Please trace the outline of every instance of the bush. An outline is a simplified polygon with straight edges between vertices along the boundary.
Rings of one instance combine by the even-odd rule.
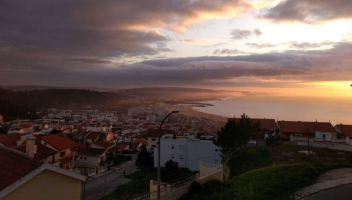
[[[255,148],[250,148],[245,151],[241,152],[237,157],[232,159],[228,162],[228,166],[230,167],[230,178],[237,176],[245,172],[249,171],[253,169],[256,169],[264,167],[269,166],[271,165],[273,161],[272,161],[270,153],[267,148],[261,148],[253,149]]]

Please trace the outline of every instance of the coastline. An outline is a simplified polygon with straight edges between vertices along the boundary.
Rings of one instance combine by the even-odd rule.
[[[201,112],[193,108],[196,105],[171,105],[171,109],[180,109],[180,113],[187,116],[203,117],[206,118],[216,121],[225,122],[227,122],[227,118],[212,114]]]

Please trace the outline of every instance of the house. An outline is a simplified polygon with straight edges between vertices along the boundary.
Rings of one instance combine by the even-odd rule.
[[[85,177],[43,162],[34,159],[7,147],[0,146],[0,199],[5,200],[16,200],[20,199],[33,200],[44,199],[57,200],[66,199],[79,200],[81,195],[81,182],[85,181]]]
[[[109,149],[115,146],[115,145],[106,141],[100,140],[92,143],[91,142],[91,146],[92,148],[96,148]]]
[[[92,143],[93,142],[98,141],[99,137],[101,133],[102,132],[90,132],[86,137],[85,135],[85,139],[84,141]]]
[[[55,156],[55,161],[59,160],[60,162],[60,167],[71,170],[73,166],[72,161],[72,157],[74,157],[74,152],[71,152],[71,148],[77,145],[78,144],[71,139],[64,135],[60,134],[52,134],[54,135],[45,136],[41,138],[41,144],[58,152]]]
[[[345,139],[347,144],[348,144],[352,145],[352,125],[348,125],[340,124],[335,126],[335,130],[337,131],[337,138],[340,139]]]
[[[105,156],[107,152],[107,149],[101,148],[92,148],[88,146],[77,146],[72,149],[76,152],[76,156],[74,158],[74,166],[76,169],[80,169],[82,174],[86,174],[87,175],[93,173],[98,173],[101,168],[103,168],[102,163],[105,159]]]
[[[192,171],[199,171],[200,162],[205,162],[211,164],[221,164],[221,160],[220,151],[219,147],[210,142],[192,141],[184,139],[176,139],[164,137],[161,140],[161,147],[160,152],[161,150],[160,161],[162,168],[168,160],[172,160],[177,162],[181,168],[187,168]],[[158,160],[158,152],[156,147],[154,154],[154,166],[157,166]]]
[[[18,151],[26,155],[31,158],[36,158],[34,159],[40,160],[44,163],[54,163],[55,161],[55,156],[57,153],[58,152],[45,146],[39,143],[36,143],[35,138],[33,135],[27,135],[27,138],[25,143],[19,146],[13,147],[13,149]]]
[[[278,121],[278,125],[280,130],[280,136],[282,140],[291,141],[293,140],[293,138],[306,140],[308,137],[316,139],[316,141],[320,140],[321,141],[330,141],[333,139],[337,139],[337,132],[330,122],[311,122],[291,121]]]

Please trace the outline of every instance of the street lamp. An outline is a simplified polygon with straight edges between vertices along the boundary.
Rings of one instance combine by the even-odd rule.
[[[160,139],[161,135],[162,126],[165,120],[171,115],[175,113],[178,113],[179,111],[179,109],[177,109],[173,111],[167,115],[166,116],[161,123],[159,128],[158,143],[158,166],[157,183],[157,199],[160,200],[160,176],[161,178],[160,173],[160,155],[161,143]]]

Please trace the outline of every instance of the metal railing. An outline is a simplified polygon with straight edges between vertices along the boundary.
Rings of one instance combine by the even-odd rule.
[[[220,169],[221,167],[221,165],[207,163],[203,163],[203,167],[216,169]]]
[[[174,190],[178,188],[191,183],[195,181],[196,177],[197,176],[194,176],[190,177],[184,180],[174,183],[170,185],[171,190]]]

